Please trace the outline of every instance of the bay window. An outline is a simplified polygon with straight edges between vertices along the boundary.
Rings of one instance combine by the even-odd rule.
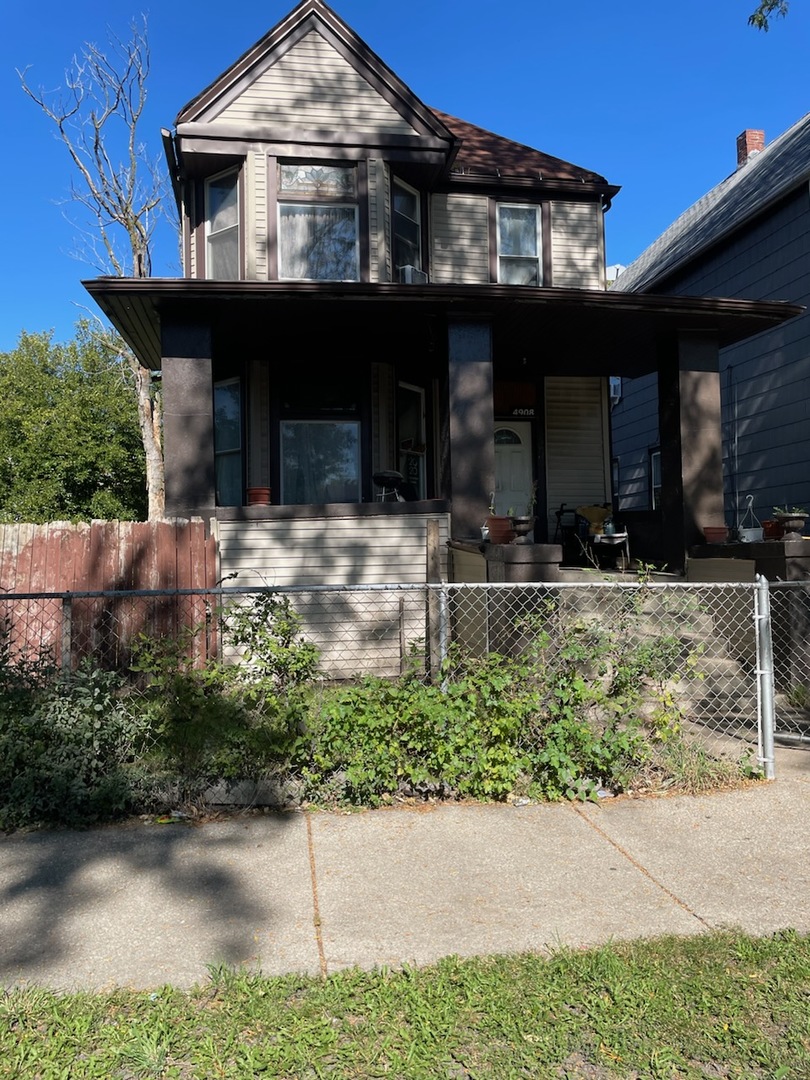
[[[410,265],[418,269],[422,269],[420,200],[418,192],[402,182],[395,179],[392,186],[392,244],[393,264],[396,272],[403,266]]]
[[[542,285],[542,238],[540,206],[502,203],[497,206],[497,216],[496,229],[497,235],[498,281],[503,284],[537,286]]]
[[[356,167],[312,164],[282,164],[278,165],[278,273],[281,280],[312,280],[359,281],[357,177]]]
[[[206,277],[216,279],[235,280],[239,278],[240,253],[239,248],[239,206],[238,171],[231,171],[205,181],[205,261]]]

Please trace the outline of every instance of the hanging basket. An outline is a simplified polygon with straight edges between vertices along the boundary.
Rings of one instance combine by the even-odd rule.
[[[753,511],[753,495],[750,494],[746,496],[746,511],[738,527],[738,537],[741,542],[761,542],[764,536],[763,526],[756,517]]]

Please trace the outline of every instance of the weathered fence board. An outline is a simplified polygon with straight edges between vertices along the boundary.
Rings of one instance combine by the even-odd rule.
[[[0,592],[13,594],[42,593],[120,592],[139,590],[209,589],[215,587],[219,575],[216,539],[206,536],[203,521],[194,520],[141,523],[95,521],[89,524],[51,523],[43,525],[19,524],[0,525]],[[18,654],[33,659],[41,649],[57,663],[75,665],[78,657],[91,653],[100,658],[105,666],[118,667],[127,662],[131,648],[139,633],[174,636],[183,627],[191,628],[205,620],[205,605],[199,597],[179,598],[171,595],[145,608],[121,596],[81,597],[69,602],[70,633],[65,637],[65,608],[60,598],[40,603],[20,599],[6,610],[6,622],[2,629],[8,644]],[[65,640],[72,641],[72,657],[62,656]]]

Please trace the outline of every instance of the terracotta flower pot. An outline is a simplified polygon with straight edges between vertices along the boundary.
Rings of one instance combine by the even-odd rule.
[[[270,505],[271,501],[271,489],[268,487],[249,487],[247,490],[247,501],[248,505]]]
[[[489,538],[491,543],[496,544],[509,544],[514,538],[514,533],[511,520],[508,516],[490,515],[487,519],[487,524],[489,531]]]
[[[707,526],[702,529],[707,544],[720,544],[725,543],[728,539],[729,529],[725,526]]]

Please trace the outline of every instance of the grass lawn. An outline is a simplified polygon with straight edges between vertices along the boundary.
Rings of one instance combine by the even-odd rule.
[[[760,940],[736,932],[615,944],[587,951],[560,950],[548,959],[532,955],[466,960],[451,958],[425,969],[339,973],[325,980],[300,977],[268,978],[222,968],[211,970],[211,982],[187,992],[165,987],[155,992],[55,994],[36,988],[13,991],[0,998],[0,1077],[39,1078],[250,1078],[389,1077],[451,1080],[573,1078],[755,1078],[803,1080],[810,1076],[810,938],[788,931]]]

